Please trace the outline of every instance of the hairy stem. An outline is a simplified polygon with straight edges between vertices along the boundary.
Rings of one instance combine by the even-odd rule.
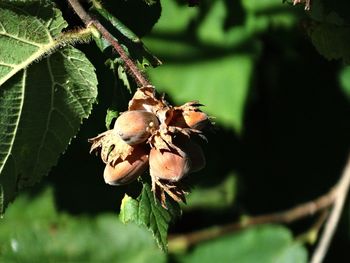
[[[124,65],[127,71],[133,78],[139,87],[146,86],[151,84],[145,77],[132,60],[128,56],[123,48],[113,36],[99,21],[92,18],[84,9],[78,0],[67,0],[75,12],[80,18],[82,20],[86,27],[93,25],[100,33],[114,48],[120,56],[124,63]]]
[[[88,28],[84,28],[77,30],[66,31],[58,36],[58,37],[54,40],[63,44],[66,44],[71,43],[69,44],[78,43],[76,42],[81,43],[89,42],[92,38],[93,30],[91,27],[86,27]]]
[[[350,160],[349,158],[347,166],[340,179],[336,185],[330,189],[330,191],[323,195],[317,198],[284,211],[248,218],[241,221],[228,224],[181,235],[169,236],[169,250],[171,251],[184,250],[198,243],[223,236],[242,229],[255,225],[271,223],[289,223],[310,216],[331,206],[334,204],[334,208],[326,224],[331,224],[334,228],[336,227],[343,204],[350,185]],[[322,250],[325,254],[326,250],[327,252],[328,244],[323,246]],[[337,213],[338,217],[332,220],[334,213]],[[332,234],[327,234],[328,240],[330,240]],[[313,261],[313,263],[317,263],[321,261]]]

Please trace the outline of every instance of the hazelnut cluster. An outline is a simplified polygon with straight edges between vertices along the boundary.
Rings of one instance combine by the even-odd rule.
[[[90,152],[99,151],[102,159],[106,166],[104,172],[104,179],[107,184],[118,185],[129,183],[137,178],[149,167],[152,184],[152,191],[165,207],[165,191],[176,201],[185,201],[185,191],[179,182],[183,177],[192,172],[196,172],[205,166],[205,158],[201,147],[193,141],[193,137],[198,136],[205,139],[202,133],[203,129],[211,124],[208,116],[198,108],[202,105],[197,102],[193,101],[178,107],[173,107],[166,102],[163,97],[157,97],[153,86],[147,86],[138,89],[129,103],[128,111],[124,112],[117,118],[113,129],[107,131],[89,140],[92,144]]]

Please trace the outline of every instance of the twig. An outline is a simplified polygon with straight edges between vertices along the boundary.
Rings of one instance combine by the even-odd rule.
[[[326,221],[329,215],[330,210],[331,209],[327,208],[323,210],[322,210],[316,221],[313,224],[306,232],[300,235],[296,236],[296,240],[302,243],[309,243],[307,244],[313,245],[315,244],[317,240],[321,229],[323,225]]]
[[[248,218],[242,221],[228,224],[181,235],[169,236],[169,250],[184,250],[200,242],[201,242],[223,236],[250,226],[271,223],[289,223],[314,214],[319,211],[323,210],[331,205],[336,204],[335,210],[340,213],[346,194],[349,188],[350,180],[350,158],[347,167],[336,185],[330,189],[330,191],[314,200],[301,204],[293,208],[283,211],[275,213],[264,215]],[[334,211],[333,211],[330,217],[330,219],[334,217],[333,215]],[[337,221],[333,222],[336,226]],[[316,261],[312,263],[319,262],[320,261]]]
[[[342,178],[340,180],[338,190],[337,197],[334,203],[334,206],[328,219],[319,242],[315,250],[310,263],[321,263],[323,260],[328,250],[330,243],[335,231],[339,221],[341,214],[342,209],[344,205],[348,191],[350,183],[350,161],[348,161],[347,165],[344,170]]]
[[[144,44],[140,38],[131,30],[118,19],[112,15],[109,11],[104,8],[100,2],[100,0],[93,0],[91,1],[93,9],[93,10],[97,11],[101,16],[107,20],[112,24],[114,28],[118,30],[120,34],[121,34],[140,49],[149,61],[153,67],[156,67],[161,65],[162,63],[157,57],[152,54]]]
[[[132,60],[128,56],[122,47],[118,42],[99,21],[92,18],[84,9],[78,0],[67,0],[72,7],[75,12],[80,18],[82,20],[86,27],[93,25],[101,34],[114,48],[120,56],[120,57],[124,62],[126,69],[134,79],[138,86],[146,86],[151,84],[140,71]]]

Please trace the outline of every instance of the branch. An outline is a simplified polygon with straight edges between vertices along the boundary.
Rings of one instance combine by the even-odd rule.
[[[151,85],[150,83],[140,71],[132,60],[128,56],[122,47],[118,42],[113,36],[99,21],[92,18],[84,9],[78,0],[67,0],[75,12],[80,18],[82,20],[86,27],[93,26],[98,30],[101,34],[114,48],[120,56],[120,57],[124,62],[126,69],[134,79],[138,86],[144,86]]]
[[[306,244],[315,245],[316,242],[318,238],[320,232],[323,225],[326,221],[330,213],[330,209],[328,208],[321,211],[320,214],[316,220],[310,228],[304,233],[295,237],[295,238],[298,242]]]
[[[338,184],[338,190],[337,197],[334,203],[334,206],[328,219],[317,247],[316,248],[310,262],[313,263],[321,263],[323,260],[329,247],[330,243],[335,231],[338,224],[348,191],[350,183],[350,162],[349,160],[344,170],[343,175]]]
[[[169,239],[169,250],[184,250],[200,242],[220,237],[251,226],[270,223],[290,223],[308,216],[310,216],[329,207],[335,203],[335,206],[330,217],[328,224],[331,220],[335,210],[340,213],[347,192],[348,192],[350,181],[350,160],[349,158],[347,166],[340,179],[336,185],[330,189],[330,191],[323,195],[313,200],[284,211],[248,218],[240,222],[236,222],[225,225],[210,228],[186,234],[170,236]],[[339,217],[333,223],[335,228],[338,221]],[[326,253],[327,246],[322,249]],[[311,263],[317,263],[320,261],[315,261]]]
[[[142,51],[153,67],[156,67],[162,64],[162,63],[157,57],[152,54],[144,44],[140,38],[131,30],[118,19],[112,15],[109,11],[105,9],[99,1],[101,0],[93,0],[91,1],[93,9],[96,11],[103,17],[112,24],[114,28],[115,28],[126,38],[140,49],[142,50]]]

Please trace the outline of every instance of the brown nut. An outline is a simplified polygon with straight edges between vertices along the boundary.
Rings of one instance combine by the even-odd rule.
[[[126,143],[130,145],[134,145],[139,144],[146,141],[149,137],[153,131],[159,127],[159,122],[156,116],[152,113],[147,111],[139,110],[133,111],[128,111],[121,114],[117,119],[114,126],[114,129],[117,133]]]
[[[105,168],[104,173],[104,179],[107,184],[114,185],[118,185],[127,184],[131,182],[140,176],[145,171],[148,166],[148,155],[143,147],[138,147],[134,149],[132,154],[127,157],[124,161],[120,160],[114,167],[108,163]]]
[[[189,172],[196,172],[204,168],[206,164],[206,162],[204,154],[202,148],[197,144],[193,142],[189,139],[182,149],[187,152],[187,154],[189,157],[191,161],[191,168]]]
[[[186,111],[183,113],[183,117],[186,124],[191,128],[200,130],[202,129],[209,124],[209,120],[207,115],[203,112],[199,111]]]
[[[199,111],[186,110],[184,111],[179,111],[175,112],[171,121],[169,125],[185,128],[189,127],[195,129],[200,130],[204,128],[210,123],[208,116],[203,112]]]
[[[180,154],[176,152],[168,151],[160,151],[154,148],[152,148],[150,152],[149,163],[150,161],[150,172],[151,176],[157,178],[174,182],[178,181],[184,176],[191,170],[191,161],[185,152],[181,152]]]
[[[178,135],[174,140],[175,145],[181,149],[182,151],[186,153],[191,162],[191,166],[190,173],[199,171],[205,167],[206,163],[205,157],[202,148],[190,138],[189,138],[185,136]]]

